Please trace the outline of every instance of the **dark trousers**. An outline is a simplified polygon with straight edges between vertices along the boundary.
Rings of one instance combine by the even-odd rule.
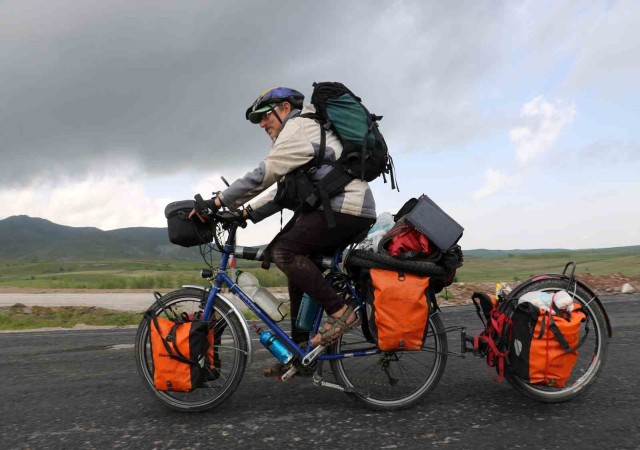
[[[376,220],[339,213],[334,213],[337,226],[332,229],[328,228],[323,210],[315,210],[300,217],[290,230],[278,237],[272,248],[271,254],[273,262],[284,272],[288,279],[288,286],[291,305],[292,337],[294,341],[299,342],[308,340],[308,333],[299,331],[295,323],[300,307],[302,297],[305,292],[315,301],[322,306],[329,315],[341,309],[344,302],[324,278],[321,271],[310,259],[309,255],[319,255],[332,256],[337,250],[345,248],[349,244],[359,235],[369,229]]]

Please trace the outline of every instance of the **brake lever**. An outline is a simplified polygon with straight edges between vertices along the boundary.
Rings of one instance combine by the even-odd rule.
[[[214,215],[214,211],[212,209],[205,205],[205,203],[201,195],[197,193],[194,197],[194,199],[196,203],[196,209],[198,213],[205,216],[210,217]]]

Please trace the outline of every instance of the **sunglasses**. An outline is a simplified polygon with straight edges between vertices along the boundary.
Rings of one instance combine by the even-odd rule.
[[[268,119],[270,115],[274,113],[275,109],[277,109],[281,107],[281,105],[276,105],[270,110],[262,114],[260,121],[261,122]]]

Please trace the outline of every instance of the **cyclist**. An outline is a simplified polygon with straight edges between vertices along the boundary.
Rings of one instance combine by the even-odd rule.
[[[376,215],[374,198],[367,182],[355,179],[346,185],[344,191],[334,196],[330,201],[337,227],[329,229],[324,213],[318,209],[302,214],[290,229],[278,235],[270,247],[272,260],[287,276],[291,307],[292,339],[299,343],[307,341],[308,333],[297,330],[295,321],[304,291],[324,308],[330,318],[311,342],[315,346],[331,342],[347,330],[359,324],[359,319],[324,279],[320,271],[309,258],[310,254],[328,254],[349,244],[353,239],[367,230],[375,221]],[[331,170],[332,165],[341,154],[342,146],[336,135],[330,130],[326,132],[326,148],[323,160],[318,162],[321,136],[320,125],[314,119],[299,116],[315,112],[313,105],[303,106],[304,95],[295,90],[283,86],[264,90],[247,110],[245,116],[251,123],[259,125],[268,135],[272,142],[270,152],[257,168],[237,180],[215,197],[205,202],[212,211],[224,206],[230,209],[236,209],[283,179],[285,175],[315,160],[315,171],[310,175],[312,183],[316,183]],[[246,207],[243,214],[256,223],[281,210],[281,206],[273,200],[277,190],[273,189],[262,198]]]

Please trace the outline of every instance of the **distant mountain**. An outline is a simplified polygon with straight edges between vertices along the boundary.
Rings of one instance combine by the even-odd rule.
[[[56,224],[44,219],[20,215],[0,220],[0,259],[79,260],[132,259],[143,260],[201,260],[198,247],[187,249],[174,245],[169,242],[166,228],[136,227],[104,231],[94,227],[72,227]],[[497,258],[513,256],[577,252],[568,249],[499,250],[479,249],[469,250],[463,249],[465,257],[478,258]],[[640,246],[582,250],[576,251],[604,252],[611,253],[640,251]]]
[[[537,255],[563,253],[588,252],[607,253],[617,253],[640,252],[640,245],[638,246],[615,247],[609,248],[601,248],[574,250],[566,249],[536,249],[524,250],[520,249],[506,250],[493,250],[485,249],[463,250],[465,257],[490,258],[498,258],[512,256],[533,255]]]
[[[105,231],[92,227],[72,227],[56,224],[47,220],[21,215],[0,220],[0,259],[76,260],[131,259],[146,259],[199,260],[200,256],[197,248],[187,249],[174,245],[169,242],[166,228],[135,227]]]

